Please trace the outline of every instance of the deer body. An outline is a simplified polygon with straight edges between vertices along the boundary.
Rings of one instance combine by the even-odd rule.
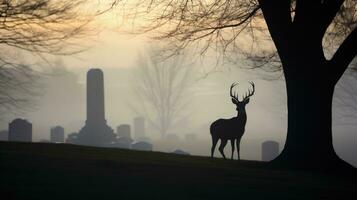
[[[230,119],[219,119],[212,123],[210,127],[210,131],[212,138],[211,158],[213,157],[215,148],[219,139],[221,143],[219,147],[219,150],[223,157],[226,158],[224,154],[224,149],[229,139],[231,142],[232,150],[231,159],[233,159],[234,152],[235,146],[236,141],[236,145],[238,154],[238,158],[240,161],[240,142],[243,135],[245,131],[245,127],[247,120],[247,116],[246,112],[245,107],[249,102],[249,97],[254,94],[254,83],[251,83],[253,87],[253,92],[249,91],[249,95],[245,96],[242,101],[239,101],[237,95],[232,95],[232,88],[237,84],[232,84],[230,92],[232,98],[232,102],[237,106],[236,110],[238,111],[238,116]]]
[[[210,127],[211,135],[216,138],[223,139],[232,140],[239,139],[243,136],[245,129],[246,119],[246,115],[244,116],[239,116],[228,119],[219,119],[212,123]],[[221,133],[223,134],[218,134]]]

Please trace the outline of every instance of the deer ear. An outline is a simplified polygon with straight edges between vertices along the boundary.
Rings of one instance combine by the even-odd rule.
[[[232,102],[232,103],[237,104],[238,102],[233,98],[231,98]]]
[[[249,103],[250,98],[248,98],[244,100],[244,103],[247,104]]]

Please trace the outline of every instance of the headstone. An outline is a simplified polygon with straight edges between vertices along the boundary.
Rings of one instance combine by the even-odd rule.
[[[13,120],[9,125],[9,141],[32,142],[32,124],[25,119],[18,119],[20,118]]]
[[[270,161],[277,157],[279,154],[279,143],[275,141],[266,141],[262,143],[262,161]]]

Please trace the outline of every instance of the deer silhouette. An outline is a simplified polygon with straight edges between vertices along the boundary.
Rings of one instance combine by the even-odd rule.
[[[232,103],[236,105],[236,109],[238,113],[237,117],[234,117],[230,119],[219,119],[212,123],[210,127],[210,131],[212,138],[211,156],[213,159],[215,148],[219,139],[221,139],[221,143],[219,147],[219,150],[225,160],[226,158],[224,153],[224,149],[229,139],[231,142],[232,150],[231,159],[233,159],[235,144],[235,140],[237,148],[238,156],[238,160],[240,160],[240,142],[243,135],[245,131],[245,127],[247,120],[247,116],[245,107],[249,102],[250,97],[254,94],[255,90],[255,86],[253,82],[248,82],[252,85],[252,90],[248,89],[248,95],[247,93],[243,96],[242,101],[238,101],[238,93],[233,92],[232,89],[239,84],[237,83],[233,83],[230,88],[230,95],[232,99]]]

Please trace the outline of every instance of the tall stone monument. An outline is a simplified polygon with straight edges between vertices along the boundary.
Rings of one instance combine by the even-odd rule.
[[[112,128],[107,125],[105,118],[104,93],[104,78],[102,70],[98,69],[90,69],[87,74],[87,118],[84,126],[79,132],[75,143],[83,145],[98,146],[109,146],[109,144],[115,140],[115,135]]]

